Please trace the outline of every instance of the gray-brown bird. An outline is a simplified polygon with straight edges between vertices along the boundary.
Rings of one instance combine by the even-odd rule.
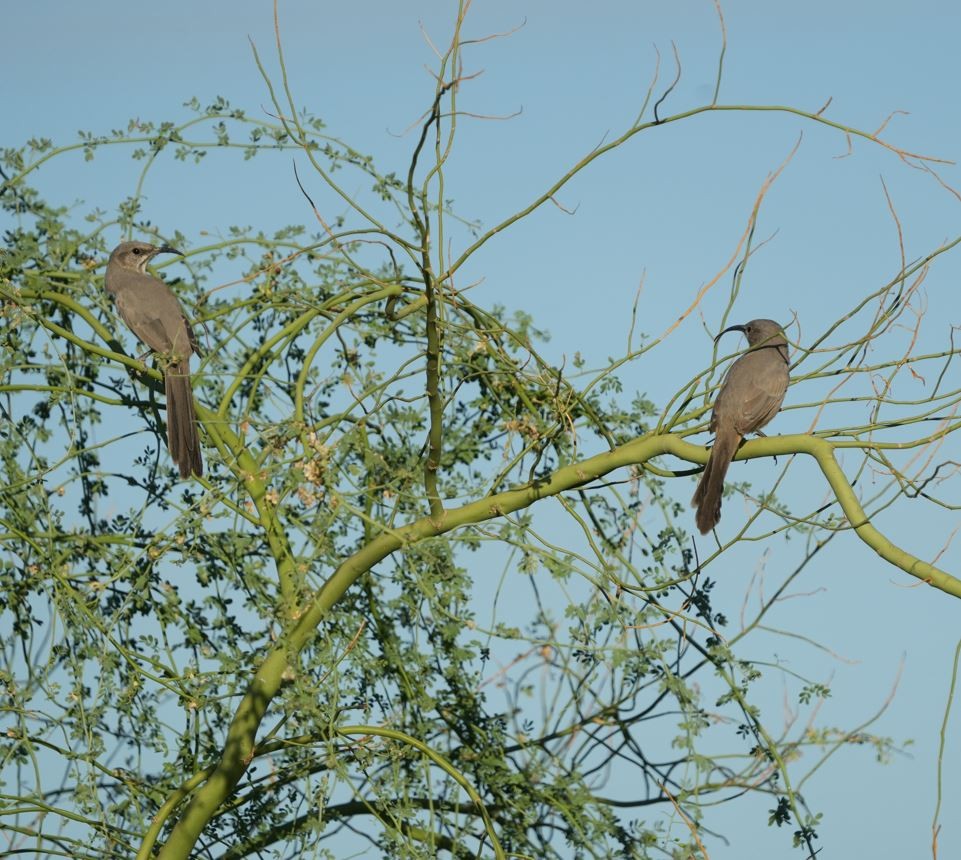
[[[715,435],[714,444],[691,503],[696,509],[696,524],[701,534],[709,533],[720,520],[721,502],[726,472],[744,436],[760,431],[778,412],[783,402],[789,381],[789,363],[787,341],[780,324],[770,319],[755,319],[743,325],[731,326],[720,333],[715,341],[729,331],[742,331],[747,339],[750,348],[731,365],[723,381],[714,405],[710,426]]]
[[[182,478],[203,475],[203,466],[190,378],[189,361],[192,354],[201,352],[192,329],[178,300],[167,284],[147,272],[146,266],[153,257],[161,253],[183,254],[170,246],[155,246],[144,242],[132,241],[122,243],[114,249],[109,259],[105,276],[105,288],[113,297],[120,316],[141,342],[165,359],[164,375],[167,411],[168,448]]]

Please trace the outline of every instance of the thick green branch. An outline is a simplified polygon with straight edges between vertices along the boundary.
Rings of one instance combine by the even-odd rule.
[[[204,827],[233,790],[254,755],[257,730],[270,703],[279,690],[285,672],[312,637],[316,628],[347,590],[360,577],[392,553],[407,546],[470,525],[501,517],[534,504],[539,500],[579,487],[620,468],[640,464],[665,453],[693,462],[705,463],[709,451],[672,435],[654,435],[638,439],[615,449],[559,469],[551,477],[481,499],[458,508],[446,510],[440,520],[428,516],[379,535],[343,563],[304,608],[299,621],[266,657],[239,706],[229,730],[222,757],[207,783],[197,791],[159,856],[163,860],[186,859]],[[745,444],[734,459],[743,460],[775,455],[808,454],[817,462],[856,534],[881,557],[915,577],[951,595],[961,598],[961,581],[895,546],[870,523],[834,456],[832,443],[809,435],[791,435],[754,440]]]

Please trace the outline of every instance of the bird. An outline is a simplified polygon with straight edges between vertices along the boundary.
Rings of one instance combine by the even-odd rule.
[[[715,343],[728,331],[741,331],[748,341],[748,350],[731,365],[723,381],[714,404],[709,430],[715,433],[715,441],[691,502],[696,509],[695,522],[700,533],[706,535],[719,523],[724,480],[729,466],[743,438],[750,433],[758,433],[780,410],[789,382],[789,359],[787,341],[781,325],[771,319],[756,319],[741,325],[734,325],[721,332],[715,339]]]
[[[157,255],[163,253],[184,254],[169,245],[158,246],[142,241],[126,241],[117,246],[110,255],[104,280],[105,289],[113,298],[119,315],[142,343],[165,358],[164,377],[167,414],[167,434],[169,451],[182,479],[203,474],[203,465],[190,377],[189,361],[192,354],[202,354],[194,333],[177,298],[167,284],[147,272],[146,265]]]

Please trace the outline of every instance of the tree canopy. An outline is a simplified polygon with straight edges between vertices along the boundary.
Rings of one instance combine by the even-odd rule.
[[[271,75],[254,49],[271,101],[266,122],[220,99],[190,102],[178,122],[132,121],[122,129],[59,146],[42,138],[2,152],[5,245],[0,270],[4,306],[2,556],[3,788],[8,851],[70,857],[342,857],[369,850],[385,857],[708,857],[714,804],[760,793],[787,843],[813,858],[823,811],[803,785],[845,745],[871,745],[883,761],[895,742],[861,727],[821,725],[817,712],[830,687],[765,659],[753,645],[769,614],[829,541],[857,541],[860,552],[957,598],[961,585],[926,547],[895,545],[874,520],[891,506],[951,507],[939,488],[958,465],[940,452],[961,426],[951,329],[938,350],[915,351],[927,273],[961,241],[955,237],[847,298],[829,329],[813,333],[784,318],[793,356],[788,406],[796,432],[747,441],[737,459],[778,459],[775,482],[748,484],[731,472],[728,491],[751,509],[729,505],[717,537],[697,538],[687,500],[707,453],[705,430],[728,352],[705,351],[701,368],[666,403],[649,400],[641,380],[670,359],[673,332],[644,331],[638,293],[622,350],[596,368],[575,353],[564,366],[544,358],[536,308],[504,308],[459,281],[468,261],[606,157],[635,139],[715,112],[786,113],[932,175],[939,163],[815,110],[725,103],[714,99],[672,111],[673,72],[655,74],[634,121],[589,152],[528,205],[496,225],[473,223],[444,176],[462,118],[464,4],[438,60],[406,165],[380,165],[299,108],[276,45],[282,75]],[[205,353],[192,369],[207,475],[181,482],[165,449],[162,364],[140,353],[101,288],[106,255],[122,236],[173,244],[187,253],[156,268],[189,308]],[[270,233],[240,223],[208,242],[151,221],[142,192],[152,169],[172,157],[201,169],[240,150],[246,160],[280,154],[314,219]],[[120,152],[141,165],[137,184],[115,210],[79,212],[71,193],[52,201],[33,182],[41,166],[79,151],[89,160]],[[723,567],[787,539],[795,542],[797,562],[737,621],[711,605]],[[710,333],[737,321],[737,292],[761,244],[754,230],[777,169],[761,187],[729,264],[676,316],[691,321],[707,289],[728,290],[727,311]],[[782,672],[795,714],[786,730],[757,703],[756,688],[765,673]],[[801,509],[786,490],[799,468],[821,475],[826,500]],[[332,216],[314,203],[315,186],[338,194],[345,214]],[[904,395],[904,377],[926,379],[924,395]],[[227,263],[243,277],[222,283]]]

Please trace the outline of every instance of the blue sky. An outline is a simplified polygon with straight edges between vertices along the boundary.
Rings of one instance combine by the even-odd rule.
[[[845,136],[782,113],[711,114],[642,134],[571,182],[557,198],[574,216],[548,205],[490,243],[461,274],[462,284],[479,280],[484,299],[528,311],[553,337],[544,351],[556,363],[580,350],[593,368],[624,352],[631,303],[643,277],[639,329],[660,335],[733,254],[760,186],[803,136],[799,150],[766,198],[757,234],[772,241],[754,258],[736,307],[736,318],[799,316],[802,342],[898,271],[898,236],[880,183],[883,178],[903,226],[907,259],[919,257],[961,232],[961,203],[932,179],[876,146],[857,140],[849,157]],[[660,49],[661,85],[673,75],[671,39],[677,43],[684,75],[661,112],[670,114],[711,100],[720,45],[717,17],[711,1],[581,3],[475,1],[465,31],[470,37],[522,28],[509,37],[470,48],[465,72],[484,72],[461,88],[460,108],[483,116],[520,114],[505,121],[463,119],[446,182],[460,214],[493,225],[528,202],[600,142],[626,128],[640,109]],[[790,602],[776,624],[816,639],[851,663],[772,641],[778,658],[833,677],[834,695],[821,712],[830,723],[854,726],[883,704],[904,661],[897,695],[873,731],[916,743],[888,767],[876,767],[868,750],[841,753],[808,788],[811,805],[827,814],[821,834],[826,856],[928,857],[935,784],[935,753],[959,628],[957,603],[886,566],[850,534],[833,541],[798,589],[813,596]],[[269,100],[247,42],[251,37],[275,72],[270,2],[57,3],[40,0],[7,6],[3,65],[4,147],[37,135],[71,143],[79,129],[102,132],[136,118],[186,119],[185,100],[223,95],[256,117]],[[815,112],[831,97],[827,117],[872,132],[895,110],[884,136],[901,147],[951,160],[961,159],[961,113],[957,109],[961,11],[947,2],[766,3],[744,0],[723,4],[728,41],[720,103],[791,105]],[[453,4],[422,2],[302,3],[280,4],[288,71],[298,103],[324,118],[331,133],[374,155],[384,170],[404,170],[414,139],[408,130],[430,103],[434,55],[420,27],[440,46],[449,36]],[[228,160],[215,167],[164,166],[146,188],[148,216],[164,229],[200,239],[239,222],[269,229],[311,218],[284,156],[264,159],[238,183]],[[678,329],[653,363],[636,362],[621,376],[659,405],[709,361],[710,343],[695,314]],[[53,198],[110,208],[131,192],[135,165],[106,157],[84,166],[79,158],[58,160],[36,178]],[[732,842],[709,845],[713,860],[790,856],[789,839],[762,826],[762,806],[731,804],[714,823]],[[958,523],[957,514],[922,519],[904,502],[880,523],[894,540],[927,560],[934,557]],[[925,284],[928,315],[921,336],[940,349],[957,314],[958,259],[949,255],[934,267]],[[949,727],[939,857],[961,856],[961,830],[950,813],[961,803],[961,718],[956,711]],[[763,550],[756,545],[719,578],[734,615]],[[700,306],[713,331],[726,303],[727,277]],[[791,490],[812,505],[825,491],[814,475]],[[313,186],[320,210],[335,216],[344,206]],[[939,562],[956,573],[961,555],[952,543]],[[769,432],[798,432],[786,411]],[[943,179],[959,186],[958,168],[946,164]],[[754,462],[750,480],[762,480],[770,468]],[[777,543],[765,563],[776,568],[783,548]]]

